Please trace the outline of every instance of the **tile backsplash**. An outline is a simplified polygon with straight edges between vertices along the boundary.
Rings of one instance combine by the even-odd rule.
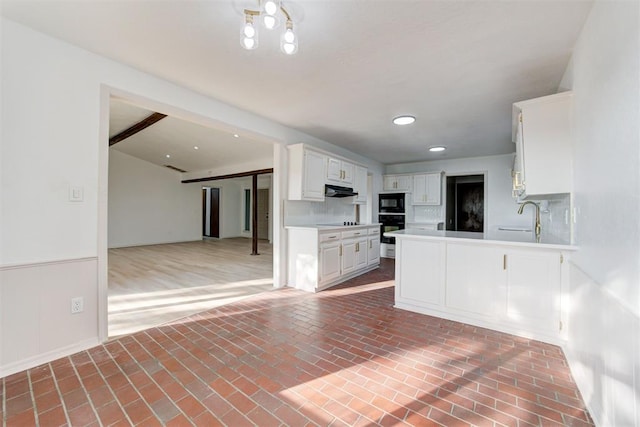
[[[563,194],[554,199],[535,201],[540,204],[541,230],[541,235],[543,239],[551,237],[562,242],[571,243],[571,214],[570,216],[571,203],[570,194]]]
[[[410,217],[407,219],[411,222],[439,222],[444,221],[444,208],[441,206],[409,206],[409,209],[413,209],[413,217]]]
[[[352,198],[328,198],[323,202],[290,201],[286,200],[284,203],[284,210],[285,226],[299,226],[315,224],[332,223],[341,223],[345,221],[356,221],[356,210],[355,206],[352,202]]]

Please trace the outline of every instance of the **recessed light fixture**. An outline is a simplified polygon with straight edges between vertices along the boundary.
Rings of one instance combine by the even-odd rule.
[[[193,150],[197,150],[200,148],[197,146],[192,147],[195,149]]]
[[[414,116],[407,115],[404,115],[396,117],[393,119],[393,123],[397,125],[406,125],[414,123],[416,119]]]
[[[240,136],[237,134],[232,135],[236,138],[237,138]]]
[[[446,147],[442,146],[432,146],[434,147],[430,147],[429,150],[431,152],[441,152],[446,150]]]
[[[166,156],[166,158],[170,158],[171,157],[168,153]]]

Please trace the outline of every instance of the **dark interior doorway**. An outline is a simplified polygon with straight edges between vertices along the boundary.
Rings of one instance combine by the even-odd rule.
[[[485,202],[484,185],[484,175],[465,175],[461,176],[449,176],[446,180],[447,193],[446,200],[446,230],[457,231],[480,232],[484,231]]]
[[[202,232],[203,236],[210,237],[219,238],[220,231],[219,230],[219,218],[220,192],[219,188],[203,188],[203,230]]]

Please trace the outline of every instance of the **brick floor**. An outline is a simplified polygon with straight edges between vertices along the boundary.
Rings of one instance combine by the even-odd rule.
[[[317,425],[321,426],[424,425],[465,426],[593,425],[559,347],[393,308],[393,262],[386,259],[381,268],[328,291],[313,295],[290,289],[277,290],[185,318],[178,322],[126,336],[97,347],[2,379],[2,416],[5,426],[193,425],[204,426],[294,426]]]

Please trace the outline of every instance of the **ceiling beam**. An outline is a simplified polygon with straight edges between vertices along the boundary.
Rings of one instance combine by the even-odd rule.
[[[155,112],[144,119],[121,132],[114,136],[109,139],[109,147],[141,131],[168,116],[161,113]]]
[[[267,168],[269,169],[264,169],[232,174],[207,177],[182,180],[181,183],[191,183],[209,181],[227,179],[243,177],[247,177],[255,175],[273,173],[273,168]]]

